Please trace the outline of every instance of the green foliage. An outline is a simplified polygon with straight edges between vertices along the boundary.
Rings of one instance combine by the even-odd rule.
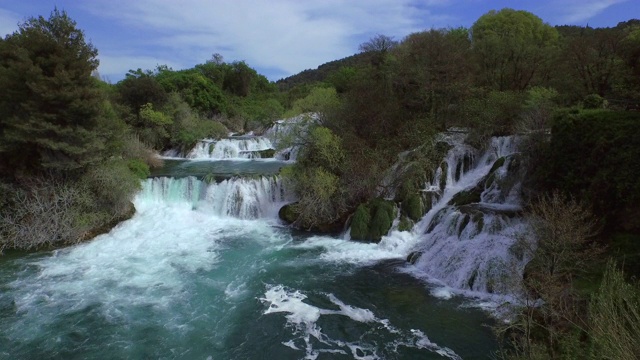
[[[201,73],[191,70],[186,70],[182,71],[162,71],[156,77],[158,82],[164,89],[168,93],[175,92],[179,93],[184,101],[191,107],[201,113],[209,115],[224,113],[227,111],[227,101],[221,89],[214,83],[208,79]]]
[[[311,112],[324,112],[329,111],[335,108],[339,105],[339,100],[335,89],[330,87],[329,88],[323,87],[314,87],[307,96],[294,102],[291,110],[287,111],[284,115],[285,119],[291,117],[301,114]]]
[[[632,221],[640,199],[640,184],[637,180],[637,175],[640,171],[640,114],[636,112],[620,112],[601,110],[557,113],[552,131],[552,136],[549,148],[545,154],[546,160],[538,170],[537,178],[542,179],[542,189],[558,189],[575,197],[586,201],[591,204],[596,215],[605,219],[608,226],[613,227],[625,226],[637,230],[640,226]]]
[[[615,262],[610,262],[607,266],[599,291],[592,298],[589,305],[590,323],[590,338],[592,345],[592,357],[599,359],[636,359],[640,353],[640,346],[637,340],[640,336],[640,291],[636,285],[625,281],[623,273],[617,269]]]
[[[227,136],[228,131],[224,125],[217,121],[213,120],[205,119],[195,111],[175,92],[169,95],[169,100],[164,110],[172,120],[169,134],[170,138],[170,143],[172,147],[185,150],[192,147],[199,140],[205,138],[211,138],[218,139]]]
[[[558,32],[532,13],[505,8],[499,11],[493,10],[479,18],[474,24],[471,29],[473,48],[480,67],[480,77],[483,83],[491,86],[498,91],[513,90],[523,90],[527,88],[552,60],[551,55],[558,42]]]
[[[597,94],[589,94],[584,98],[583,103],[585,109],[602,109],[607,107],[607,102],[604,98]]]
[[[468,126],[473,130],[468,140],[475,146],[480,147],[491,136],[501,136],[514,133],[517,127],[517,120],[522,111],[524,102],[526,98],[526,94],[512,91],[491,91],[487,93],[479,92],[473,97],[469,98],[463,105],[464,112],[468,122]]]
[[[132,159],[128,160],[127,165],[130,171],[140,179],[143,180],[150,176],[150,171],[149,167],[146,163],[139,159]]]
[[[321,166],[333,172],[338,172],[344,159],[344,152],[342,148],[341,139],[326,127],[316,126],[311,129],[308,135],[301,155],[299,161],[302,165],[315,166]]]
[[[130,70],[125,79],[119,82],[116,86],[120,97],[119,100],[128,108],[129,112],[136,116],[128,121],[131,125],[138,126],[139,116],[140,109],[146,104],[151,104],[156,108],[162,108],[168,100],[168,94],[152,74],[146,73],[139,69],[136,71]]]
[[[0,101],[0,152],[9,164],[9,169],[0,169],[11,174],[14,170],[36,172],[44,169],[63,170],[79,169],[100,160],[103,155],[105,138],[97,131],[100,105],[103,98],[91,73],[98,67],[97,50],[89,43],[85,42],[83,32],[76,28],[76,23],[66,14],[55,9],[48,18],[31,18],[19,26],[19,30],[8,36],[0,44],[0,82],[4,91]]]

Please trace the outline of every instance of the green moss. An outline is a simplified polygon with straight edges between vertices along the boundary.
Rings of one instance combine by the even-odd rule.
[[[273,149],[266,149],[264,150],[256,151],[256,152],[259,156],[259,158],[273,158],[275,154],[275,150]]]
[[[356,240],[365,240],[367,237],[370,221],[371,223],[370,209],[364,204],[360,204],[357,208],[353,216],[351,223],[351,232],[350,230],[351,239]]]
[[[410,231],[413,229],[414,223],[412,220],[405,216],[402,216],[399,223],[398,228],[399,231]]]
[[[387,234],[391,227],[393,221],[396,215],[396,208],[394,202],[378,198],[374,198],[366,204],[360,204],[356,210],[352,219],[351,226],[351,238],[354,240],[369,240],[377,242],[380,241],[381,237]]]
[[[496,170],[504,165],[506,158],[504,157],[499,157],[494,163],[491,169],[490,168],[489,174],[493,174]]]
[[[441,172],[440,178],[439,181],[439,185],[441,190],[444,191],[445,187],[446,187],[447,177],[448,167],[448,163],[444,162],[443,161],[440,167],[442,171]]]
[[[406,200],[402,202],[402,207],[403,213],[407,215],[411,219],[415,221],[419,220],[424,214],[424,206],[421,198],[418,194],[414,194],[410,195]]]
[[[295,212],[294,207],[295,203],[293,204],[288,204],[281,207],[278,213],[280,219],[289,224],[290,224],[296,221],[299,215]]]
[[[376,209],[371,221],[368,238],[376,242],[380,241],[382,236],[386,235],[391,227],[393,219],[387,210],[384,206],[380,206]]]
[[[462,191],[453,196],[452,200],[449,203],[449,205],[461,206],[480,202],[482,190],[478,187],[468,190]],[[482,180],[480,183],[483,184]]]

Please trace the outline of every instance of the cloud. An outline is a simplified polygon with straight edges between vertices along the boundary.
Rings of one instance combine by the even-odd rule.
[[[228,60],[245,60],[253,67],[272,70],[281,74],[292,74],[356,52],[359,43],[378,33],[398,37],[423,29],[425,23],[431,23],[433,27],[446,25],[447,17],[435,16],[430,8],[446,5],[450,0],[413,1],[409,0],[352,0],[347,2],[339,0],[313,1],[283,0],[271,1],[249,0],[223,1],[187,0],[183,1],[167,0],[100,0],[85,6],[86,10],[97,16],[106,18],[119,23],[134,32],[147,34],[139,44],[120,44],[121,48],[127,46],[143,46],[148,48],[146,56],[151,56],[152,52],[163,58],[171,58],[177,63],[189,67],[209,59],[213,53],[219,52]],[[101,53],[108,53],[103,62],[108,68],[109,57],[118,58],[119,54],[101,48]]]
[[[626,2],[627,0],[572,0],[562,4],[563,5],[562,9],[559,9],[562,14],[560,18],[563,22],[571,24],[581,23],[594,17],[610,7],[614,5]]]
[[[18,30],[18,23],[22,22],[22,17],[17,14],[7,10],[0,9],[0,36],[3,37],[8,34],[10,34]]]
[[[98,70],[101,76],[105,77],[111,81],[116,81],[124,77],[124,76],[129,70],[144,69],[142,70],[155,69],[157,65],[166,65],[172,68],[179,68],[183,66],[167,59],[151,56],[125,55],[117,55],[113,56],[100,54],[98,57],[100,64]]]

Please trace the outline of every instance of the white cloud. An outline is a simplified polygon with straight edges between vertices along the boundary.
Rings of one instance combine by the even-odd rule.
[[[155,34],[144,45],[154,45],[153,51],[170,53],[175,62],[189,67],[205,61],[214,53],[219,52],[228,60],[246,60],[252,67],[269,68],[285,73],[292,74],[356,52],[358,43],[377,33],[385,34],[399,38],[413,31],[421,30],[426,22],[437,26],[445,25],[442,18],[431,15],[428,7],[441,5],[449,0],[431,0],[420,3],[420,7],[414,6],[415,0],[358,0],[344,1],[338,0],[316,1],[281,0],[275,1],[251,0],[223,1],[187,0],[182,1],[168,0],[103,0],[86,6],[96,16],[102,16],[124,24],[131,29]],[[109,57],[118,57],[117,53],[106,56],[102,61],[108,67]],[[101,49],[101,54],[109,50]]]
[[[113,56],[100,53],[98,57],[100,64],[98,70],[101,76],[108,78],[109,80],[116,81],[122,78],[130,70],[142,69],[144,70],[151,69],[151,70],[155,69],[157,65],[166,65],[173,68],[179,68],[182,66],[169,60],[157,57],[149,56],[123,55],[119,55]]]
[[[8,34],[10,34],[18,30],[18,23],[22,22],[22,17],[17,14],[7,10],[0,9],[0,36],[3,37]]]
[[[562,5],[561,14],[561,21],[570,24],[575,24],[584,22],[599,14],[611,6],[628,1],[629,0],[573,0],[566,2],[561,2],[555,3],[559,6]]]

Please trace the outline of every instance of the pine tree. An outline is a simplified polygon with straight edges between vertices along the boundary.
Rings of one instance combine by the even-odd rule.
[[[18,30],[0,42],[0,87],[3,92],[0,101],[0,154],[2,161],[0,171],[6,174],[33,173],[45,170],[63,171],[83,168],[99,160],[104,148],[104,135],[100,131],[100,113],[102,97],[92,73],[98,67],[97,51],[92,44],[85,42],[83,32],[76,28],[76,24],[65,12],[54,9],[49,18],[31,18],[19,26]]]

